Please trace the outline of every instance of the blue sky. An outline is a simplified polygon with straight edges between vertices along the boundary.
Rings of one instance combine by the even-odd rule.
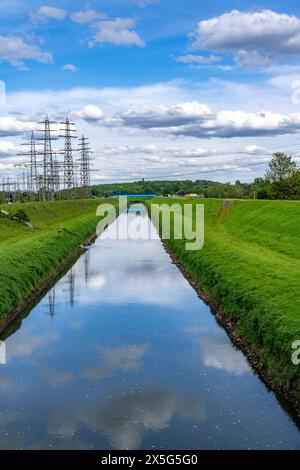
[[[137,0],[67,1],[57,2],[6,0],[0,2],[0,78],[6,85],[6,103],[0,104],[0,176],[13,173],[20,145],[40,117],[47,112],[55,120],[68,115],[77,122],[78,131],[89,135],[95,158],[95,181],[123,181],[141,178],[202,178],[234,182],[237,178],[247,181],[263,174],[271,153],[277,149],[291,151],[297,160],[300,123],[298,91],[300,87],[300,5],[297,1],[255,3],[247,1]]]

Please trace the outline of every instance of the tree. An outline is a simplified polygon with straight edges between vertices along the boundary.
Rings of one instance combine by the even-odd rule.
[[[290,189],[290,184],[289,179],[296,173],[297,169],[296,165],[291,156],[289,156],[284,153],[278,153],[273,153],[273,157],[269,164],[268,169],[266,173],[266,178],[271,185],[272,192],[274,193],[275,198],[285,199],[289,195]]]
[[[298,169],[289,180],[289,182],[291,189],[291,196],[295,199],[300,199],[300,170]]]

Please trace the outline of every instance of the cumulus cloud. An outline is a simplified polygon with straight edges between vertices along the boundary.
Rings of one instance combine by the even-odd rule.
[[[106,21],[100,21],[95,25],[98,29],[93,39],[89,42],[89,46],[92,47],[96,45],[97,43],[101,44],[108,43],[116,45],[127,46],[135,45],[139,47],[144,47],[145,43],[137,33],[137,32],[132,29],[135,25],[135,21],[130,18],[115,18],[117,19]]]
[[[212,54],[207,56],[191,54],[187,54],[180,56],[176,57],[176,61],[181,63],[199,65],[210,65],[220,61],[220,57],[218,56],[212,55]]]
[[[98,19],[102,19],[106,18],[106,14],[101,12],[97,12],[97,11],[93,9],[89,9],[87,10],[74,12],[71,14],[71,18],[74,22],[83,24],[88,23],[90,23]]]
[[[268,53],[263,53],[256,51],[239,50],[235,55],[234,59],[237,65],[243,67],[250,68],[265,67],[271,65],[275,59],[274,54]]]
[[[79,87],[57,90],[32,90],[8,92],[5,110],[19,122],[22,130],[26,121],[40,120],[40,111],[47,108],[51,119],[62,120],[67,114],[77,122],[77,118],[73,113],[81,110],[86,104],[94,104],[104,112],[104,118],[97,121],[78,121],[79,131],[89,135],[99,173],[95,175],[94,180],[116,181],[124,179],[157,178],[171,176],[178,171],[199,174],[204,171],[213,170],[214,163],[219,169],[224,162],[224,154],[230,154],[236,158],[236,154],[249,155],[253,164],[258,149],[249,146],[254,145],[264,148],[294,144],[297,149],[297,137],[300,131],[297,120],[297,114],[291,114],[290,87],[285,92],[281,77],[278,83],[266,82],[262,84],[243,84],[219,80],[203,83],[176,81],[133,87],[119,87],[89,88]],[[276,126],[272,134],[248,132],[249,138],[240,139],[241,130],[244,130],[244,124],[236,131],[236,124],[230,122],[225,125],[226,134],[238,139],[213,139],[201,142],[188,135],[220,137],[224,134],[224,128],[220,127],[220,111],[225,110],[232,110],[231,105],[237,102],[245,114],[260,115],[259,110],[264,109],[283,117],[285,135],[276,139],[275,144],[273,138],[276,134]],[[209,103],[208,114],[194,118],[185,115],[185,124],[177,124],[173,114],[178,115],[178,103],[191,103],[200,93],[204,103]],[[144,127],[139,127],[139,116],[150,109],[154,116],[160,116],[162,103],[167,117],[171,113],[173,121],[169,126],[163,122],[154,124],[158,127],[151,128],[151,123]],[[234,180],[236,177],[231,170],[218,173],[218,179],[224,181]],[[129,111],[134,111],[136,122],[125,125],[122,116]],[[202,156],[206,155],[207,147],[218,155],[202,160]],[[262,174],[264,168],[252,167],[256,177]],[[116,158],[108,158],[107,152],[115,153],[113,146],[117,148]],[[246,170],[240,170],[239,178],[247,180]],[[262,151],[257,160],[263,161],[262,155],[270,154],[270,150]],[[136,298],[136,287],[129,296]],[[103,144],[113,148],[103,151]],[[9,130],[9,135],[21,133]],[[215,126],[210,130],[207,121]],[[35,118],[27,116],[28,110]],[[184,138],[177,138],[178,135],[188,136]],[[278,131],[283,134],[281,124]],[[200,168],[201,163],[208,168]],[[163,296],[159,300],[162,304],[164,300]],[[274,102],[274,92],[277,98]],[[213,103],[218,107],[218,113]],[[106,126],[109,120],[110,127]],[[136,278],[133,283],[135,288]]]
[[[74,64],[65,64],[62,66],[62,70],[66,71],[70,71],[73,72],[78,70],[78,66],[77,68]]]
[[[142,128],[155,128],[175,126],[182,126],[202,119],[206,116],[210,116],[211,114],[210,108],[205,104],[200,103],[196,101],[183,103],[173,106],[148,106],[138,109],[131,109],[123,113],[121,116],[124,125],[132,126]]]
[[[200,21],[196,30],[192,47],[195,50],[204,50],[230,52],[234,53],[236,61],[241,65],[246,66],[262,66],[277,58],[287,56],[299,57],[300,53],[300,19],[296,16],[275,12],[271,10],[265,10],[254,12],[242,12],[238,10],[232,11],[210,19]]]
[[[52,61],[52,57],[51,53],[47,52],[43,52],[36,46],[25,42],[20,38],[16,36],[4,36],[0,35],[0,61],[5,61],[9,63],[13,66],[17,68],[22,70],[26,70],[27,68],[23,60],[34,60],[41,63],[49,63]]]
[[[103,119],[104,115],[103,111],[97,106],[97,105],[90,104],[83,106],[83,108],[82,109],[78,111],[73,113],[74,117],[84,120],[88,122],[96,122]]]
[[[32,130],[37,126],[34,122],[24,121],[23,121],[11,116],[0,116],[0,136],[4,137],[7,136],[12,136],[19,135]]]
[[[121,115],[121,119],[124,126],[130,126],[142,129],[148,129],[179,136],[189,136],[201,138],[220,137],[225,138],[238,137],[265,136],[287,134],[292,134],[300,131],[300,113],[285,114],[263,111],[256,113],[241,111],[229,111],[225,110],[218,113],[213,113],[207,105],[195,101],[190,103],[185,103],[173,106],[166,106],[146,107],[127,111]]]
[[[0,140],[0,158],[2,157],[6,157],[14,155],[19,152],[21,152],[21,147],[16,145],[12,142],[4,140]]]
[[[55,7],[47,6],[41,6],[34,16],[34,19],[52,19],[60,21],[64,19],[67,15],[67,13],[65,9]]]
[[[254,144],[250,144],[252,145],[248,145],[242,148],[241,153],[244,153],[252,155],[255,154],[266,154],[267,150],[265,147],[258,146]]]

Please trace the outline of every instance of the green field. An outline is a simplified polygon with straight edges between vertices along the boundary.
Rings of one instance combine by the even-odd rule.
[[[0,206],[0,208],[13,213],[19,208],[24,209],[34,227],[33,230],[15,221],[0,216],[0,321],[13,309],[19,306],[38,284],[45,280],[48,276],[56,272],[59,265],[80,248],[81,243],[94,233],[96,225],[99,220],[96,216],[96,208],[99,204],[99,200],[74,200],[37,203],[15,204],[11,206]]]
[[[230,201],[225,203],[219,200],[211,199],[183,201],[183,200],[158,199],[150,201],[156,203],[201,203],[205,205],[205,243],[203,249],[196,251],[185,251],[185,240],[166,240],[167,244],[189,273],[193,275],[212,301],[222,307],[222,316],[234,321],[241,336],[249,341],[259,354],[261,364],[267,364],[274,375],[278,377],[286,384],[296,386],[300,391],[300,366],[293,365],[291,359],[293,341],[300,340],[300,202],[284,201]]]

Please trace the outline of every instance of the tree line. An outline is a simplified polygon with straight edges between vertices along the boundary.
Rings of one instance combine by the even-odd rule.
[[[155,181],[147,181],[143,180],[137,182],[94,185],[91,189],[93,196],[100,197],[110,197],[116,194],[139,194],[176,195],[182,196],[193,193],[202,197],[227,198],[245,198],[268,199],[300,199],[300,171],[292,157],[283,153],[274,153],[266,171],[264,178],[256,178],[252,183],[243,183],[238,180],[234,183],[223,183],[205,180]]]

